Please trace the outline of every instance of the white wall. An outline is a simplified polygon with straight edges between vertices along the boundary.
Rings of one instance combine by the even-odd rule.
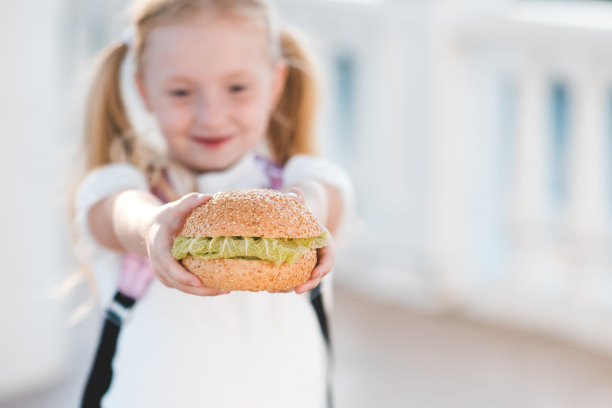
[[[60,89],[61,61],[60,44],[62,13],[61,0],[40,0],[24,2],[0,2],[0,51],[2,58],[0,77],[2,88],[0,95],[0,129],[3,144],[0,148],[0,184],[2,188],[2,202],[0,206],[0,274],[1,278],[0,291],[0,400],[14,394],[50,383],[65,371],[66,339],[61,328],[64,316],[61,303],[47,299],[47,290],[63,276],[68,266],[66,233],[63,224],[63,187],[60,177],[64,149],[60,126],[65,90]]]

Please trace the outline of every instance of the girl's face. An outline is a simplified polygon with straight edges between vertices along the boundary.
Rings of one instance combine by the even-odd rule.
[[[216,16],[200,16],[177,23],[156,27],[148,34],[143,52],[140,73],[136,79],[140,92],[147,107],[156,117],[167,143],[170,157],[197,172],[224,169],[236,162],[265,136],[270,115],[282,91],[286,74],[286,66],[271,61],[266,33],[262,28],[243,19]]]

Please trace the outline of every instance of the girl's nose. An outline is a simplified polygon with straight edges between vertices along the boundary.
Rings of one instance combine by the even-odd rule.
[[[199,128],[215,128],[221,126],[224,122],[226,118],[226,114],[227,110],[223,98],[220,98],[212,96],[206,96],[198,99],[198,101],[195,106],[195,113],[196,123]]]

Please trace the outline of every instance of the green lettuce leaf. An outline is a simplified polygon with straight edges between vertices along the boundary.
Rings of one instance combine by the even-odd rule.
[[[180,236],[175,239],[172,251],[173,256],[178,260],[183,259],[189,255],[201,259],[253,259],[273,261],[277,264],[284,262],[292,264],[303,255],[313,249],[324,247],[327,242],[327,232],[323,231],[319,236],[295,239],[279,238],[244,237],[237,236],[225,237],[192,237]]]

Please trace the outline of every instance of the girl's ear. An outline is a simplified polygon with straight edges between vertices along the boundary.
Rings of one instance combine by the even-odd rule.
[[[141,76],[135,73],[134,78],[134,82],[135,84],[144,106],[149,111],[151,110],[148,97],[144,83],[142,80]]]
[[[284,62],[280,62],[275,65],[273,76],[272,89],[271,110],[275,109],[285,88],[288,72],[288,64]]]

